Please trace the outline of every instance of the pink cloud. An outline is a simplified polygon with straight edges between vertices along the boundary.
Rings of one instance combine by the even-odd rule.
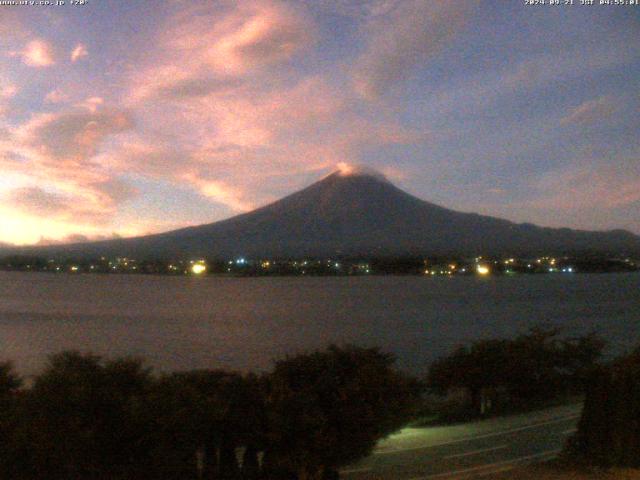
[[[202,195],[215,199],[215,200],[228,206],[237,212],[244,212],[252,209],[255,207],[244,199],[242,191],[227,184],[221,181],[212,179],[202,178],[197,174],[193,173],[187,173],[183,175],[185,181],[196,186]]]
[[[4,81],[0,77],[0,120],[9,111],[10,105],[10,100],[18,93],[18,88],[14,84]],[[0,132],[0,137],[2,135]]]
[[[317,28],[298,4],[268,1],[207,3],[176,12],[158,32],[148,55],[149,61],[128,77],[129,89],[123,94],[125,110],[107,107],[102,97],[92,97],[63,112],[36,115],[14,131],[10,155],[0,162],[5,169],[36,171],[44,192],[60,194],[61,211],[68,212],[69,203],[84,203],[110,219],[133,194],[118,176],[131,174],[192,189],[211,200],[225,205],[233,212],[245,211],[292,191],[291,178],[296,178],[302,187],[310,171],[319,175],[335,168],[338,162],[360,163],[362,152],[381,146],[424,141],[424,134],[405,127],[396,119],[397,112],[381,103],[364,107],[358,95],[344,84],[350,78],[330,76],[323,71],[294,73],[288,62],[312,43],[317,35]],[[47,94],[48,102],[67,100],[60,92]],[[396,178],[403,172],[388,171]],[[264,188],[267,178],[273,187]],[[131,119],[135,111],[136,125]]]
[[[46,94],[44,99],[45,103],[53,103],[51,104],[61,103],[67,101],[69,97],[66,93],[59,89],[54,89]]]
[[[55,64],[55,58],[53,49],[49,43],[41,39],[36,39],[31,41],[25,46],[24,50],[13,54],[15,56],[20,56],[26,65],[34,67],[47,67]]]
[[[73,49],[70,55],[70,60],[71,58],[72,63],[74,63],[84,57],[88,56],[88,51],[85,45],[84,45],[80,43]]]
[[[422,135],[405,128],[394,119],[395,114],[380,105],[369,111],[358,111],[358,98],[348,89],[321,74],[310,74],[279,80],[272,72],[268,72],[269,83],[262,74],[243,79],[207,73],[204,77],[199,67],[183,64],[179,69],[173,62],[175,53],[173,45],[154,65],[134,76],[128,102],[130,108],[135,109],[140,125],[138,133],[110,155],[107,161],[140,174],[191,186],[214,201],[223,203],[233,211],[241,211],[274,198],[259,187],[264,178],[287,177],[305,172],[332,169],[341,161],[359,161],[361,149],[397,143],[411,143],[423,140]]]
[[[92,113],[96,112],[100,106],[104,104],[104,99],[100,97],[94,97],[86,98],[86,100],[76,105],[77,106],[85,109]]]
[[[311,45],[316,36],[316,28],[310,17],[299,7],[276,1],[241,1],[213,3],[185,8],[170,17],[165,28],[159,33],[157,42],[159,46],[148,69],[131,80],[136,86],[131,93],[131,100],[143,100],[151,95],[175,99],[206,96],[210,93],[218,94],[231,91],[243,85],[243,81],[239,77],[260,73],[267,67],[275,68],[284,65],[298,53]]]
[[[38,114],[19,128],[11,130],[10,137],[0,144],[0,169],[10,173],[28,175],[34,185],[14,190],[7,198],[7,202],[26,214],[86,225],[104,224],[116,213],[118,205],[135,194],[134,190],[118,178],[117,174],[100,164],[97,153],[107,138],[132,128],[132,121],[126,112],[110,109],[103,112],[86,112],[68,111],[52,114]]]
[[[18,89],[15,85],[11,84],[3,84],[1,85],[0,86],[0,99],[8,99],[14,97],[18,91]]]
[[[200,62],[217,73],[227,75],[243,74],[253,69],[285,62],[312,41],[315,29],[310,19],[292,5],[273,1],[241,1],[239,2],[223,2],[216,6],[194,7],[181,12],[171,19],[172,26],[165,35],[165,42],[169,48],[181,53],[191,65]]]

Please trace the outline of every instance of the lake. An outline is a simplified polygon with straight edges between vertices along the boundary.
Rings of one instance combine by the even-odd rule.
[[[252,278],[188,277],[0,272],[0,359],[11,359],[21,374],[37,373],[49,354],[70,348],[110,356],[130,355],[143,356],[151,366],[163,371],[197,368],[226,368],[244,370],[267,370],[276,358],[333,343],[378,346],[397,355],[400,366],[413,373],[423,373],[432,359],[447,353],[458,344],[481,338],[516,335],[541,322],[563,327],[567,334],[580,334],[596,329],[609,341],[610,353],[620,353],[640,344],[640,274],[568,274],[439,278],[383,276],[357,277],[298,277]]]

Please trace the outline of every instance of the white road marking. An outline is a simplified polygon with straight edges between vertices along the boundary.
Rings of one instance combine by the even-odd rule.
[[[494,432],[481,435],[465,437],[454,440],[434,444],[418,446],[416,447],[402,448],[390,450],[376,451],[372,453],[375,455],[381,455],[390,454],[407,451],[421,450],[441,446],[470,441],[513,433],[539,427],[555,423],[558,423],[572,419],[578,418],[580,414],[574,414],[567,416],[558,418],[543,422],[536,423],[497,432]]]
[[[449,459],[458,458],[475,455],[482,453],[498,450],[505,449],[507,448],[507,445],[501,445],[499,446],[475,450],[462,453],[450,455],[443,457],[445,459]]]
[[[577,432],[577,428],[573,428],[571,429],[566,430],[560,433],[564,434],[562,435],[569,435],[574,433]]]
[[[558,449],[554,450],[549,450],[530,455],[492,463],[464,469],[419,477],[415,477],[409,480],[426,480],[440,478],[455,478],[455,476],[474,474],[479,471],[484,470],[490,470],[492,471],[481,472],[483,475],[497,472],[491,468],[496,467],[504,468],[509,466],[527,462],[531,460],[544,459],[550,459],[557,455],[562,450]]]

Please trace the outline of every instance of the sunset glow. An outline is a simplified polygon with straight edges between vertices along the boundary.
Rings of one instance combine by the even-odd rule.
[[[0,7],[0,243],[27,244],[90,240],[145,234],[220,220],[262,206],[338,170],[342,176],[375,169],[415,196],[452,208],[544,225],[591,229],[624,228],[640,234],[640,141],[636,132],[640,113],[640,46],[629,39],[638,37],[637,9],[585,8],[531,9],[518,2],[425,2],[421,0],[307,1],[136,1],[102,0],[75,7]],[[550,37],[563,48],[546,48]]]

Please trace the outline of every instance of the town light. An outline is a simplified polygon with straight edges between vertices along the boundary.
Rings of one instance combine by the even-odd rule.
[[[191,268],[192,273],[198,275],[199,275],[205,272],[206,271],[206,267],[205,265],[200,263],[195,263]]]
[[[483,265],[478,265],[477,268],[477,273],[481,275],[488,275],[490,272],[489,268],[487,266]]]

